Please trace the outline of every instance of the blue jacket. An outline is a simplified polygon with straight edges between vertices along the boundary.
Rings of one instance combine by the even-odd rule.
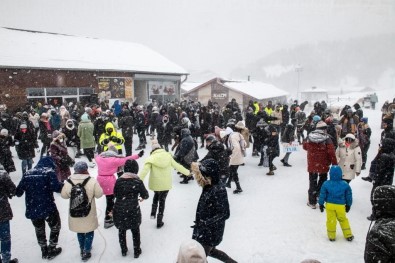
[[[324,204],[324,202],[352,206],[352,191],[350,186],[346,182],[342,180],[342,171],[340,167],[334,164],[330,169],[330,180],[325,182],[322,186],[320,191],[319,202],[320,206]]]
[[[49,216],[57,209],[53,195],[53,192],[60,192],[63,186],[63,184],[58,181],[55,171],[55,164],[52,157],[42,157],[35,167],[24,174],[16,190],[16,194],[19,198],[25,193],[26,212],[25,215],[28,219],[43,219]]]

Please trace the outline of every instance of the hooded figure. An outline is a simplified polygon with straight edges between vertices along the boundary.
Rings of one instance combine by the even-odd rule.
[[[185,128],[181,130],[181,139],[180,144],[174,156],[176,161],[177,161],[185,167],[185,168],[190,169],[190,166],[192,162],[196,161],[200,158],[199,157],[197,153],[197,144],[195,140],[191,137],[191,133],[189,129]],[[180,183],[186,184],[189,182],[187,181],[193,179],[190,177],[184,176],[184,180]]]
[[[336,220],[338,220],[340,224],[344,236],[348,241],[352,241],[354,237],[353,237],[349,223],[346,215],[349,211],[351,207],[352,203],[352,192],[351,187],[347,183],[342,180],[342,170],[338,165],[333,165],[330,169],[330,180],[324,183],[321,188],[319,199],[319,203],[321,212],[323,212],[324,208],[324,203],[326,203],[327,221],[327,234],[330,241],[335,241],[336,237]]]
[[[361,172],[362,161],[362,157],[361,150],[359,146],[359,142],[353,134],[347,134],[343,141],[339,145],[336,151],[336,155],[338,163],[342,170],[343,174],[343,180],[349,182],[355,178],[355,175],[359,176]]]
[[[13,159],[12,160],[12,155],[10,147],[14,145],[14,143],[12,137],[9,133],[7,129],[1,129],[0,136],[0,164],[3,165],[5,170],[9,173],[16,171],[15,165]]]
[[[386,186],[381,186],[376,188],[373,194],[372,200],[373,208],[373,212],[376,218],[376,222],[368,233],[367,235],[364,255],[364,259],[366,263],[385,262],[395,262],[395,249],[394,251],[395,243],[395,186],[391,185]]]
[[[197,206],[194,228],[192,238],[200,243],[204,248],[207,256],[210,256],[224,262],[236,262],[225,253],[215,248],[222,242],[225,226],[225,221],[230,217],[230,213],[227,192],[224,186],[220,181],[219,168],[218,162],[213,159],[207,159],[200,163],[192,163],[192,170],[196,177],[196,180],[203,189]]]
[[[65,141],[65,135],[59,131],[55,130],[52,134],[52,135],[53,140],[50,146],[50,152],[51,156],[55,162],[56,166],[56,173],[58,177],[58,180],[62,182],[66,180],[71,174],[70,167],[74,165],[74,161],[68,154],[68,153]]]
[[[59,182],[55,172],[56,167],[52,157],[43,157],[38,162],[36,166],[32,169],[27,171],[23,176],[16,189],[16,194],[19,198],[25,193],[26,214],[25,214],[26,218],[31,219],[35,228],[38,244],[40,245],[43,259],[52,259],[61,253],[62,249],[57,246],[59,234],[61,227],[61,222],[59,214],[53,194],[55,192],[60,193],[63,186],[63,184]],[[47,222],[51,231],[50,236],[49,244],[47,244],[47,240],[45,232],[46,227],[44,222]]]
[[[188,240],[183,242],[180,246],[180,247],[177,259],[177,263],[207,263],[207,261],[205,251],[201,244],[194,240]]]
[[[110,142],[115,145],[115,147],[120,155],[121,153],[122,155],[122,146],[125,141],[121,133],[117,132],[112,122],[108,122],[105,127],[105,132],[101,134],[99,141],[99,142],[102,146],[104,151],[107,151],[108,147],[108,145]]]
[[[140,235],[141,213],[139,202],[144,199],[148,199],[149,195],[142,180],[137,176],[139,168],[138,163],[134,160],[127,160],[124,167],[124,173],[121,177],[117,179],[114,189],[115,202],[113,212],[113,216],[115,227],[119,229],[119,239],[122,255],[126,256],[128,249],[126,239],[126,231],[130,229],[132,232],[133,238],[134,255],[136,259],[141,253],[140,244]]]

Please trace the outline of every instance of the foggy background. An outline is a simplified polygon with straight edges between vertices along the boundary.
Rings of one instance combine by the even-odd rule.
[[[301,90],[315,86],[335,91],[351,86],[370,87],[374,89],[395,88],[395,1],[389,0],[248,0],[241,1],[233,0],[156,0],[119,0],[115,1],[103,0],[90,0],[86,1],[74,0],[61,1],[57,0],[0,0],[1,7],[0,26],[117,40],[141,43],[153,49],[183,67],[191,73],[187,81],[206,81],[214,77],[245,79],[250,75],[252,80],[260,80],[271,83],[288,91],[294,91],[299,76]],[[300,69],[298,74],[294,68]]]

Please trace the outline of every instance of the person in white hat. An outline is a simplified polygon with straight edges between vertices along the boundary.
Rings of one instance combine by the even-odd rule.
[[[343,175],[342,179],[348,183],[352,180],[355,179],[355,175],[359,176],[361,172],[362,160],[362,154],[361,149],[359,146],[359,142],[353,134],[350,133],[345,136],[344,140],[340,143],[336,151],[336,155],[338,163],[342,170]]]

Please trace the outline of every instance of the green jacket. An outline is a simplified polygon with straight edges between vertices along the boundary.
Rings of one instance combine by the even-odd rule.
[[[169,191],[172,187],[172,170],[173,168],[185,175],[189,175],[190,174],[189,170],[185,168],[174,160],[171,154],[163,149],[158,149],[153,151],[149,157],[145,161],[143,169],[140,171],[139,176],[143,181],[149,172],[150,173],[149,182],[149,189],[155,191]]]
[[[94,127],[93,123],[89,120],[81,120],[81,122],[79,123],[77,136],[80,138],[80,144],[81,149],[95,148],[95,139],[93,134],[94,128]]]

